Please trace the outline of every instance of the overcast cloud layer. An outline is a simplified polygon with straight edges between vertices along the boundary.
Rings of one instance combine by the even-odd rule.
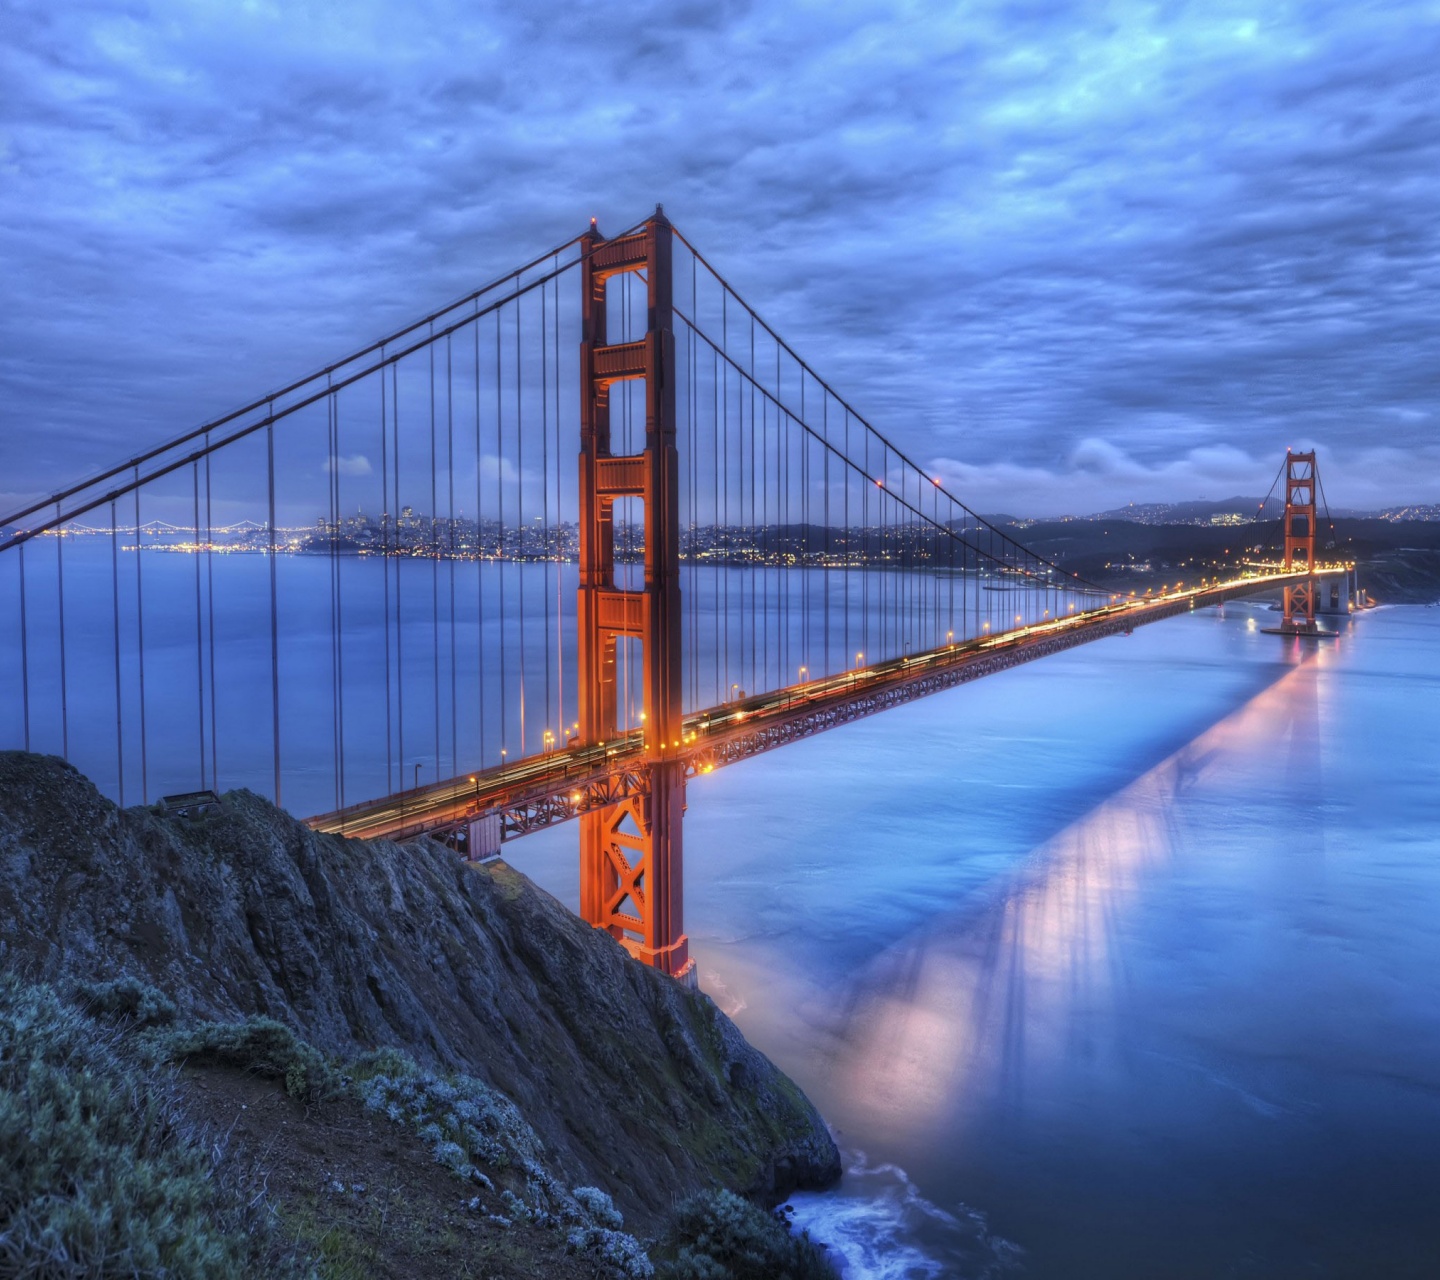
[[[592,214],[616,231],[657,202],[808,359],[879,426],[983,509],[1045,514],[1145,501],[1263,492],[1286,446],[1319,445],[1331,503],[1353,506],[1440,499],[1440,5],[1387,3],[917,5],[665,3],[390,4],[0,3],[0,508],[155,441],[315,366],[575,233]]]

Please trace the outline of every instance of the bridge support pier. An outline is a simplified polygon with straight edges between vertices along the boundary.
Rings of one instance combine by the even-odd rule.
[[[685,806],[685,766],[677,757],[682,735],[681,612],[679,577],[679,470],[676,440],[671,228],[659,207],[640,232],[606,241],[593,225],[582,241],[581,448],[579,463],[579,560],[578,635],[580,736],[585,742],[609,742],[621,735],[616,696],[616,656],[621,642],[640,642],[643,658],[641,731],[645,746],[644,782],[626,802],[581,816],[581,916],[611,934],[636,958],[674,976],[694,981],[683,922],[682,818]],[[644,512],[644,591],[618,589],[614,573],[614,502],[626,498],[641,499]],[[641,341],[611,344],[607,332],[607,281],[627,273],[644,274],[648,304],[647,332]],[[645,381],[646,441],[643,454],[615,456],[611,451],[610,390],[614,383],[635,379]]]
[[[1293,453],[1287,451],[1286,468],[1286,499],[1284,513],[1285,570],[1293,571],[1301,560],[1311,576],[1301,583],[1284,587],[1282,633],[1307,634],[1316,632],[1317,583],[1315,578],[1316,504],[1317,473],[1315,452]]]

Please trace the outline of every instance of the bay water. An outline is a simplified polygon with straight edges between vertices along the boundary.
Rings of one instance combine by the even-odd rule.
[[[839,1190],[795,1196],[794,1219],[830,1245],[853,1280],[932,1277],[1317,1277],[1440,1276],[1440,608],[1382,607],[1347,622],[1339,639],[1316,644],[1263,634],[1276,617],[1263,606],[1231,603],[1053,656],[691,781],[686,825],[686,921],[703,988],[806,1090],[835,1129],[848,1170]],[[375,563],[347,567],[349,651],[331,650],[328,563],[291,556],[280,574],[279,611],[296,636],[281,665],[287,807],[304,814],[334,805],[333,674],[343,656],[350,799],[469,766],[572,716],[573,684],[565,684],[574,585],[567,567],[492,564],[461,569],[460,614],[445,614],[450,567],[406,564],[404,737],[383,622],[386,585]],[[63,746],[113,796],[125,758],[127,801],[135,802],[139,725],[148,733],[148,796],[210,782],[270,789],[269,565],[263,556],[224,556],[216,660],[209,661],[194,556],[144,554],[149,701],[137,704],[127,672],[138,663],[138,561],[116,561],[106,539],[79,540],[67,552],[68,688],[60,682],[54,592],[28,588],[29,683],[0,690],[5,745]],[[498,672],[467,674],[464,655],[492,648],[498,597],[555,603],[526,666],[532,709],[502,703]],[[575,828],[564,825],[506,845],[506,858],[571,905],[579,900]],[[218,692],[202,721],[187,694],[208,671]],[[0,634],[4,670],[20,670],[17,625]],[[112,672],[128,676],[117,706]]]
[[[795,1221],[829,1244],[853,1278],[1024,1276],[1052,1278],[1437,1276],[1440,1263],[1440,608],[1384,608],[1353,619],[1337,641],[1295,642],[1262,633],[1275,617],[1262,606],[1230,604],[1065,653],[804,742],[692,782],[686,824],[686,919],[703,986],[818,1105],[835,1130],[848,1167],[840,1190],[794,1197]],[[574,905],[574,834],[560,828],[513,845],[507,857]]]

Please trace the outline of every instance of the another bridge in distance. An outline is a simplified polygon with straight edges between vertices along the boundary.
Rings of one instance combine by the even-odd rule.
[[[350,356],[0,520],[0,591],[14,601],[12,634],[0,640],[0,716],[12,745],[64,753],[121,802],[166,791],[248,784],[316,815],[313,828],[350,836],[441,836],[473,858],[497,851],[501,841],[571,817],[580,823],[582,914],[643,961],[681,978],[693,971],[683,924],[683,818],[686,778],[995,671],[1234,597],[1282,590],[1286,633],[1312,636],[1322,580],[1347,581],[1350,568],[1317,560],[1315,456],[1286,458],[1285,561],[1126,598],[1066,573],[975,513],[849,405],[658,212],[610,240],[596,228]]]

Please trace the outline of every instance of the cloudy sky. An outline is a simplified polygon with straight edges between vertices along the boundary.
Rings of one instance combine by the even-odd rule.
[[[1440,3],[1287,3],[743,4],[721,0],[614,3],[187,3],[183,0],[0,0],[0,508],[161,439],[299,374],[576,233],[590,216],[616,231],[658,202],[788,339],[875,423],[982,509],[1042,514],[1145,501],[1263,492],[1286,445],[1320,447],[1330,501],[1355,506],[1440,499]]]

